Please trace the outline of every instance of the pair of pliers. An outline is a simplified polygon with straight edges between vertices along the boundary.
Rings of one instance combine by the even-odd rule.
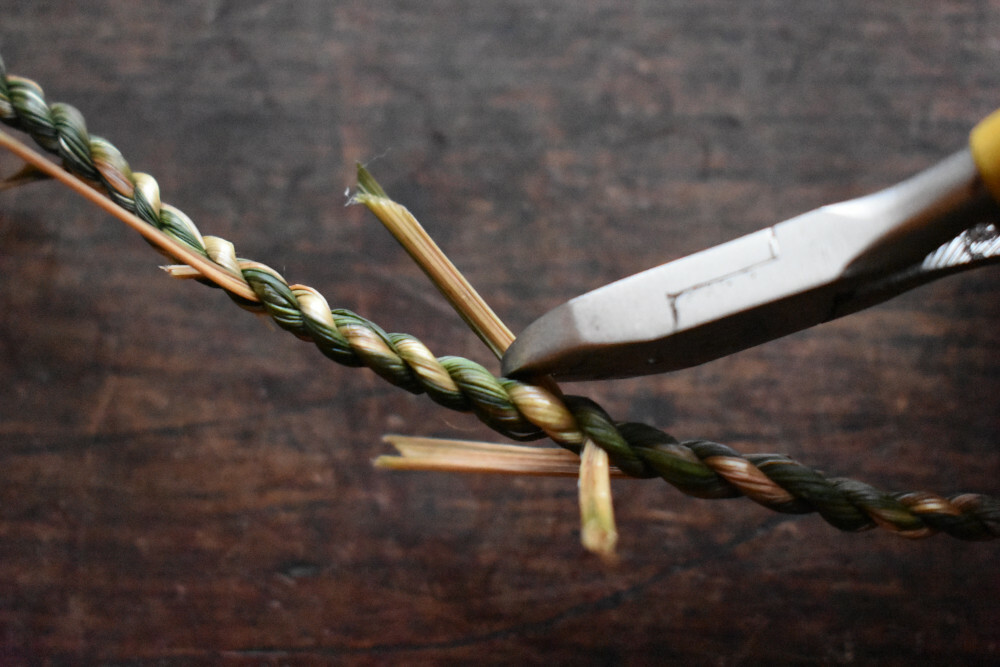
[[[872,306],[913,288],[949,274],[1000,261],[1000,114],[998,110],[979,123],[970,135],[969,146],[904,182],[867,196],[822,207],[767,228],[601,287],[559,306],[529,325],[507,350],[502,365],[504,375],[550,374],[561,380],[597,380],[653,374],[694,366]]]

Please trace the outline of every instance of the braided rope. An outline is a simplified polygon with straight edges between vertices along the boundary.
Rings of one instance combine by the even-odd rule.
[[[39,146],[59,157],[71,173],[102,186],[113,201],[242,280],[259,299],[258,303],[227,292],[242,308],[265,312],[281,327],[316,345],[324,355],[345,366],[369,368],[391,383],[413,393],[426,393],[434,402],[453,410],[473,413],[492,429],[516,440],[531,440],[546,436],[577,454],[588,437],[608,453],[611,461],[631,477],[660,477],[686,494],[701,498],[748,497],[766,508],[785,513],[817,513],[830,524],[843,531],[859,531],[878,526],[907,537],[924,537],[940,531],[965,541],[1000,538],[1000,499],[976,493],[944,497],[927,493],[889,493],[855,480],[830,477],[779,454],[742,454],[724,445],[700,440],[681,442],[654,427],[633,423],[615,423],[598,405],[583,397],[558,397],[542,387],[510,378],[496,377],[474,361],[454,356],[435,357],[425,345],[409,334],[387,333],[372,322],[348,310],[330,308],[323,296],[311,287],[290,284],[275,270],[262,264],[237,258],[233,244],[217,237],[203,236],[187,215],[161,201],[157,182],[148,174],[133,172],[119,151],[108,141],[88,133],[82,113],[68,104],[47,102],[42,88],[32,80],[8,74],[0,58],[0,121],[29,134]]]

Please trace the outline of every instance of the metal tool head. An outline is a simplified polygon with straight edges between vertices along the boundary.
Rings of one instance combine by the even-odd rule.
[[[967,255],[964,261],[925,263],[939,248],[967,239],[984,217],[996,219],[995,205],[983,189],[968,151],[963,151],[897,186],[862,198],[830,205],[743,237],[607,285],[561,305],[531,324],[515,341],[503,358],[504,375],[551,374],[562,380],[606,379],[659,373],[701,364],[875,304],[926,281],[997,258],[996,246],[987,257]],[[984,235],[996,241],[996,227]]]

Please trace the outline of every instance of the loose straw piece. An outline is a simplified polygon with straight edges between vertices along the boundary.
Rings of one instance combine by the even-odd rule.
[[[248,285],[213,262],[173,239],[95,190],[83,180],[71,174],[0,129],[0,145],[46,175],[58,181],[89,202],[122,221],[140,234],[149,242],[167,254],[187,264],[205,278],[223,288],[248,300],[257,301],[257,297]]]
[[[515,338],[512,333],[459,271],[410,212],[404,207],[391,199],[363,166],[357,165],[358,191],[352,200],[369,208],[403,247],[462,318],[499,359]]]
[[[364,167],[358,164],[359,191],[352,200],[368,207],[396,238],[462,318],[499,359],[514,340],[512,333],[431,238],[416,219],[406,208],[392,200]],[[617,537],[610,486],[608,454],[591,440],[586,439],[579,464],[579,500],[581,515],[581,537],[584,547],[609,561],[613,558]],[[540,382],[558,396],[558,389],[551,378],[542,378]],[[456,459],[451,465],[463,465]],[[393,465],[383,461],[383,468]]]
[[[601,555],[607,560],[613,559],[618,536],[615,524],[610,483],[610,469],[607,453],[589,441],[590,446],[584,448],[581,460],[579,477],[581,514],[581,542],[587,550]]]
[[[376,467],[395,470],[444,471],[520,475],[579,477],[580,458],[566,449],[435,438],[391,434],[384,437],[384,441],[392,446],[399,452],[400,456],[380,456],[374,462]],[[609,472],[614,477],[625,478],[625,474],[612,465]]]

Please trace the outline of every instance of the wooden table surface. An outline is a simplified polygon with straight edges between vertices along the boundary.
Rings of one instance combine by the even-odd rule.
[[[0,663],[37,662],[430,663],[613,664],[912,663],[985,664],[1000,658],[1000,584],[997,543],[964,543],[945,536],[910,542],[883,531],[844,535],[814,516],[775,515],[747,500],[696,501],[655,480],[614,483],[622,559],[611,569],[579,547],[575,480],[382,472],[372,468],[386,432],[499,440],[473,419],[391,387],[369,371],[335,366],[310,346],[235,307],[220,291],[169,279],[157,267],[162,259],[134,233],[53,183],[0,193]],[[241,256],[263,261],[388,329],[416,334],[434,351],[497,365],[370,214],[344,204],[356,161],[366,162],[393,197],[407,204],[515,332],[559,302],[595,286],[811,209],[894,183],[960,148],[972,124],[1000,104],[1000,1],[694,2],[260,2],[16,3],[1,13],[0,50],[9,70],[42,83],[50,100],[70,102],[139,169],[157,177],[165,200],[188,212],[202,231],[232,240]],[[616,418],[652,423],[682,438],[710,438],[746,452],[782,451],[805,463],[889,489],[1000,494],[997,271],[986,270],[944,280],[869,311],[711,364],[665,376],[572,388],[598,400]],[[0,156],[3,174],[18,168],[11,156]]]

